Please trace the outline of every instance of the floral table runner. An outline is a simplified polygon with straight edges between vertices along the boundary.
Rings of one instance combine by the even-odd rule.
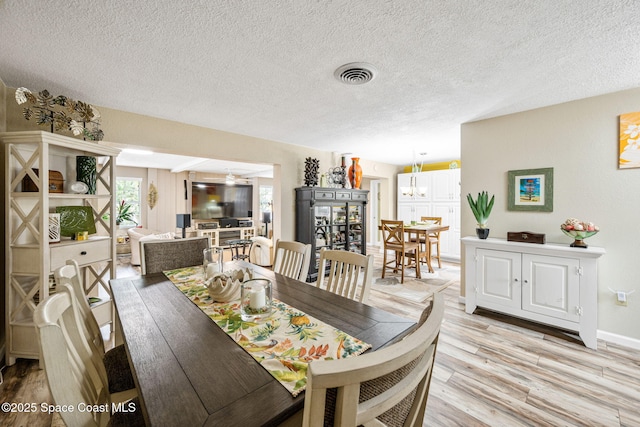
[[[306,376],[308,363],[314,360],[333,360],[358,355],[369,349],[371,345],[349,335],[278,300],[273,299],[273,313],[266,319],[258,322],[241,320],[240,300],[222,303],[212,301],[204,282],[203,267],[196,266],[166,271],[164,273],[170,281],[257,361],[295,397],[306,387]]]

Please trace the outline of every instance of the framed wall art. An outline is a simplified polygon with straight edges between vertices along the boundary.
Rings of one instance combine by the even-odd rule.
[[[542,168],[538,169],[518,170],[508,171],[508,210],[515,211],[528,211],[553,212],[553,168]]]
[[[619,168],[636,168],[640,167],[640,112],[634,112],[632,113],[621,114],[619,118]]]

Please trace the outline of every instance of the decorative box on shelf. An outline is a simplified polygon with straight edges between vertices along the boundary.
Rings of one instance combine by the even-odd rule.
[[[63,189],[64,179],[62,173],[58,171],[53,170],[49,170],[49,193],[63,193]],[[22,181],[22,192],[37,192],[38,188],[29,175],[25,175]],[[39,175],[39,169],[33,167],[33,171],[37,177]]]
[[[515,242],[528,243],[545,244],[546,238],[544,233],[536,233],[524,231],[520,232],[507,232],[507,240]]]

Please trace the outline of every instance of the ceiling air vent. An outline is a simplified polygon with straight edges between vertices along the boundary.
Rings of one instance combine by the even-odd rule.
[[[376,69],[371,64],[363,63],[349,63],[340,67],[334,72],[334,76],[340,81],[346,84],[357,85],[366,83],[372,80],[377,73]]]

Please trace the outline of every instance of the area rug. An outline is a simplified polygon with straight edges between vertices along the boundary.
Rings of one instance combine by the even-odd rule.
[[[435,292],[439,292],[451,285],[459,281],[460,275],[459,267],[444,267],[435,269],[434,273],[423,272],[420,279],[415,278],[415,272],[408,269],[405,272],[404,283],[400,283],[401,279],[401,275],[388,271],[385,274],[386,278],[381,278],[382,269],[376,269],[374,275],[375,279],[371,289],[381,292],[412,301],[421,303],[427,301]]]

